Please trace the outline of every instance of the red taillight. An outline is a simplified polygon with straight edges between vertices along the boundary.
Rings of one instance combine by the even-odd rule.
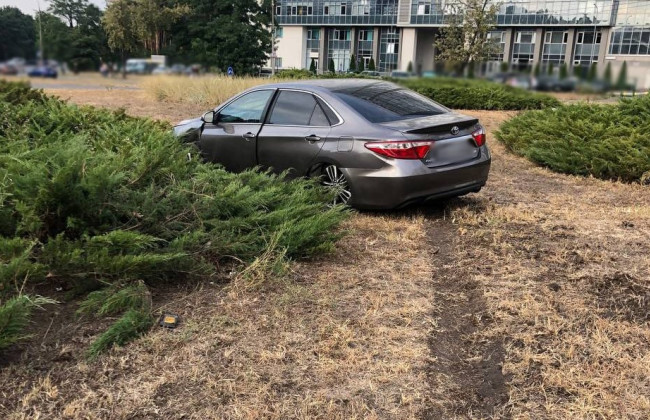
[[[397,159],[423,159],[427,154],[432,146],[432,141],[389,141],[387,142],[370,142],[365,144],[366,148],[380,155]]]
[[[472,133],[472,136],[478,148],[484,145],[486,141],[486,136],[484,128],[481,125],[480,128]]]

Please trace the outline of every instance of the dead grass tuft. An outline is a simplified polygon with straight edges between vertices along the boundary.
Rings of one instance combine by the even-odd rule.
[[[142,87],[152,99],[161,102],[183,103],[203,106],[207,108],[214,107],[224,102],[231,97],[244,90],[258,85],[272,83],[270,79],[247,77],[207,76],[195,77],[188,77],[167,75],[149,77],[142,82]]]

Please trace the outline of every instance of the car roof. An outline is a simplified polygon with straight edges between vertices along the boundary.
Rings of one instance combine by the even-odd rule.
[[[394,83],[382,80],[357,78],[347,78],[345,79],[317,79],[278,83],[269,84],[257,87],[296,89],[302,89],[311,90],[316,92],[320,91],[331,92],[342,92],[360,89],[375,89],[384,90],[403,89],[405,88]]]

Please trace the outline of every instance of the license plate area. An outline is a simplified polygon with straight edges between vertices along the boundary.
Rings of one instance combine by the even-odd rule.
[[[441,140],[434,143],[423,162],[429,167],[443,166],[466,161],[472,160],[479,157],[480,151],[478,147],[474,143],[473,139],[469,137],[462,138]]]

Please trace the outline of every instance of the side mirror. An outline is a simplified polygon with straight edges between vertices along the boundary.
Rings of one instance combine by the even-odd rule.
[[[212,111],[208,111],[202,115],[201,120],[206,123],[216,123],[216,116],[215,112],[211,110]]]

